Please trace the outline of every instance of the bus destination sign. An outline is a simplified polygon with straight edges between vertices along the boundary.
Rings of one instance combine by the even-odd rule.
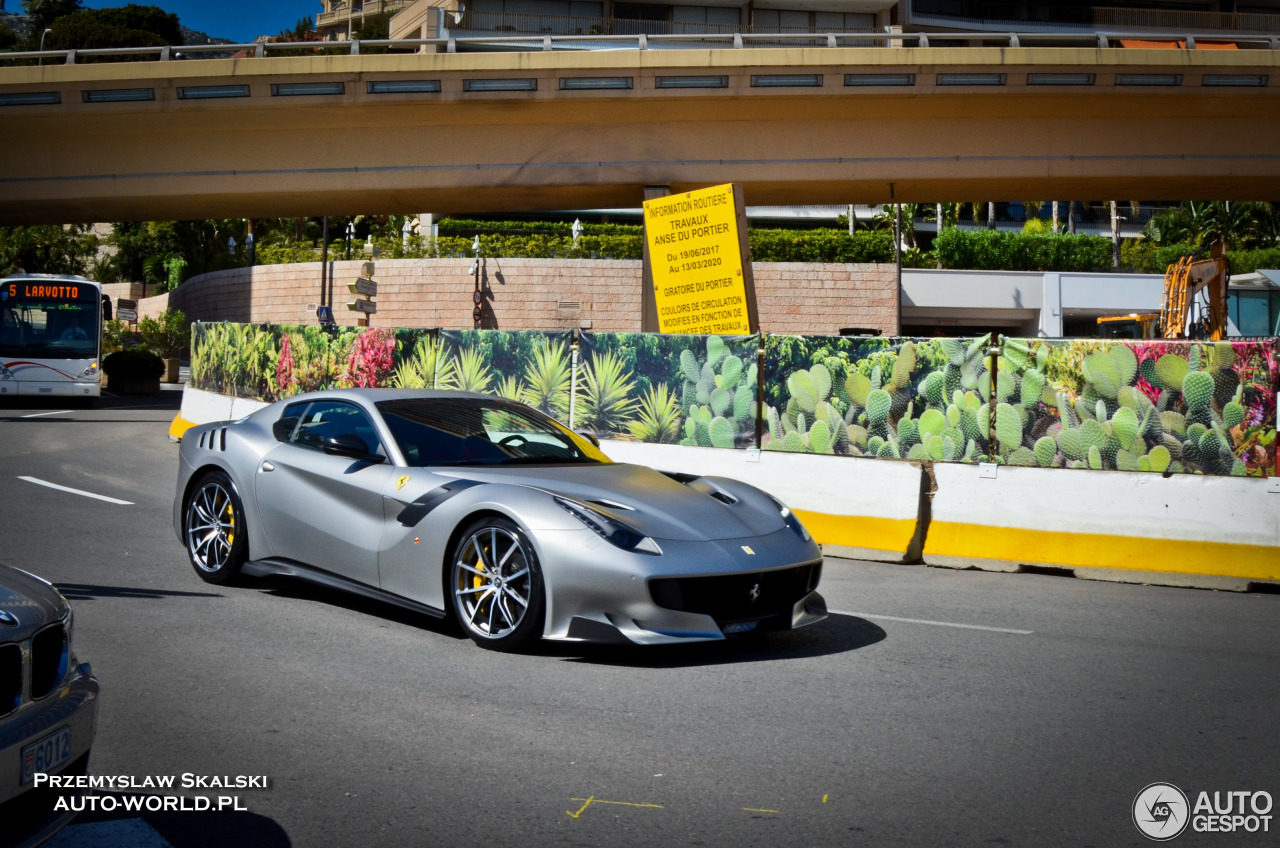
[[[723,185],[644,201],[644,234],[646,238],[660,333],[697,334],[751,334],[754,287],[749,284],[750,267],[739,228],[739,205],[734,185]]]
[[[53,300],[74,301],[83,299],[96,300],[98,296],[96,290],[91,286],[81,286],[73,284],[54,284],[43,282],[19,281],[6,283],[2,293],[8,298],[27,300]]]

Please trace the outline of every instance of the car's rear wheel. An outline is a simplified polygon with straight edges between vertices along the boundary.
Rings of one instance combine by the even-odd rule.
[[[476,522],[464,531],[451,559],[450,572],[450,595],[454,613],[468,635],[481,646],[495,650],[512,651],[523,649],[536,642],[541,636],[545,608],[542,576],[532,546],[514,523],[501,517],[489,517]]]
[[[185,509],[184,532],[190,560],[195,571],[204,581],[216,584],[228,584],[238,575],[247,557],[247,544],[243,509],[240,499],[228,477],[223,472],[213,471],[203,476],[190,495]]]

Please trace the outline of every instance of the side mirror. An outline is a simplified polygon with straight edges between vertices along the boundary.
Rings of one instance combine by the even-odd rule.
[[[278,441],[283,442],[288,442],[294,431],[298,423],[298,416],[290,416],[285,418],[280,419],[273,423],[272,428],[273,434]]]
[[[352,459],[374,463],[381,463],[386,459],[382,456],[368,452],[368,447],[363,439],[353,433],[342,433],[324,438],[322,445],[323,452],[327,454],[348,457]]]

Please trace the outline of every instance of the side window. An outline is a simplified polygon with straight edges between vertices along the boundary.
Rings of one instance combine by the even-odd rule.
[[[285,442],[291,442],[309,403],[296,403],[287,406],[280,419],[273,424],[273,434],[278,441]]]
[[[285,413],[275,426],[278,439],[283,431],[286,435],[281,440],[306,448],[321,450],[326,438],[343,434],[355,435],[364,441],[369,453],[383,453],[376,429],[364,411],[349,403],[338,401],[316,401],[305,404],[297,404],[286,407]]]

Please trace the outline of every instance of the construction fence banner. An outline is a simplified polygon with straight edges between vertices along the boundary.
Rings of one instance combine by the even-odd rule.
[[[951,463],[1257,477],[1276,476],[1277,339],[1224,341],[1005,339],[995,348],[991,336],[921,339],[759,335],[703,336],[642,333],[584,333],[528,331],[341,328],[304,325],[197,324],[193,329],[191,387],[249,400],[270,401],[321,388],[381,386],[475,390],[523,401],[580,430],[610,439],[663,444]]]
[[[572,393],[574,373],[572,331],[439,330],[439,365],[435,388],[461,390],[495,395],[523,402],[563,422],[571,422]]]
[[[726,336],[708,335],[668,335],[649,333],[583,333],[579,337],[579,367],[573,427],[591,432],[599,438],[628,439],[642,442],[725,448],[757,448],[757,431],[760,335],[755,334]]]

